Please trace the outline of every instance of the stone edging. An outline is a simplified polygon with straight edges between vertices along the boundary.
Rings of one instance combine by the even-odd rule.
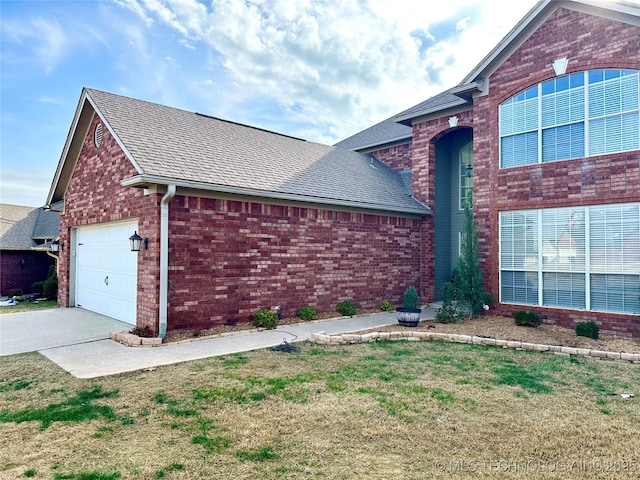
[[[135,347],[144,346],[149,346],[149,347],[162,345],[162,339],[157,337],[141,337],[137,335],[133,334],[126,330],[119,332],[111,332],[109,335],[110,339],[123,344],[127,346]]]
[[[322,345],[338,345],[368,343],[380,340],[430,341],[438,341],[471,344],[494,346],[511,349],[553,353],[557,355],[588,357],[588,358],[623,361],[640,365],[640,354],[635,354],[620,352],[613,352],[561,346],[538,344],[516,341],[501,340],[493,338],[456,334],[437,333],[433,332],[391,331],[393,332],[373,332],[365,334],[346,334],[328,335],[324,332],[312,333],[309,339],[311,343]]]

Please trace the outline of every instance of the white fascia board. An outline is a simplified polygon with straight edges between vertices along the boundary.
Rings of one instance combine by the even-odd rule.
[[[121,185],[127,187],[144,187],[150,185],[166,185],[173,184],[178,187],[245,196],[296,202],[355,208],[420,216],[431,215],[432,211],[428,206],[412,208],[408,207],[402,208],[383,205],[349,201],[336,199],[262,190],[240,187],[194,182],[186,180],[179,180],[149,175],[139,175],[121,180]]]

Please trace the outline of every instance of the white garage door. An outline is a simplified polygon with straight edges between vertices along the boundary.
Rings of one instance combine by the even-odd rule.
[[[137,229],[137,220],[110,224],[104,224],[78,228],[76,238],[76,305],[83,308],[135,325],[136,321],[137,277],[137,261],[138,253],[130,251],[130,243],[128,239]]]

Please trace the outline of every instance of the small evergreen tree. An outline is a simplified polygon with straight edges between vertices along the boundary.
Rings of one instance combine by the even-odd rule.
[[[49,299],[53,300],[57,300],[58,292],[58,280],[55,265],[50,265],[47,279],[43,282],[43,295]]]
[[[485,291],[483,285],[482,271],[480,267],[479,256],[479,248],[478,235],[471,207],[472,203],[472,197],[470,191],[464,206],[464,212],[465,218],[463,230],[461,237],[461,253],[452,275],[452,282],[455,288],[457,299],[465,305],[468,309],[470,319],[479,314],[482,313],[484,305],[490,303],[492,299],[490,294]]]

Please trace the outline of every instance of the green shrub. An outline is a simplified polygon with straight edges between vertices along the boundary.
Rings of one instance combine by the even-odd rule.
[[[341,314],[344,316],[352,316],[356,315],[356,308],[354,304],[351,300],[345,300],[338,304],[338,305],[336,310]]]
[[[456,323],[464,317],[464,313],[456,306],[450,302],[445,302],[437,311],[435,317],[436,321],[440,323],[447,324]]]
[[[258,328],[273,329],[277,326],[278,320],[277,314],[267,309],[262,308],[253,315],[252,324]]]
[[[542,322],[538,314],[532,311],[520,310],[514,314],[515,325],[519,326],[532,327],[539,327]]]
[[[443,285],[444,300],[443,304],[437,311],[435,317],[436,321],[446,324],[456,323],[463,318],[465,314],[463,310],[458,307],[458,290],[454,284],[450,282]]]
[[[8,292],[8,297],[13,297],[22,296],[23,294],[23,293],[22,289],[10,289]]]
[[[317,313],[315,308],[309,305],[304,305],[306,306],[301,307],[298,313],[298,316],[302,319],[300,320],[306,321],[315,320],[317,317]]]
[[[386,301],[382,301],[379,306],[380,310],[385,312],[389,312],[394,310],[394,306],[390,302],[385,300]]]
[[[595,321],[591,320],[592,321],[587,321],[578,323],[575,328],[576,335],[581,336],[592,338],[597,340],[599,337],[599,328]]]
[[[419,309],[419,299],[418,294],[415,288],[412,286],[407,288],[404,295],[404,300],[403,304],[405,309],[410,309],[412,310]]]
[[[44,281],[36,281],[38,282],[34,282],[31,286],[31,293],[43,295],[43,289]]]
[[[43,296],[49,299],[57,300],[58,290],[58,280],[55,265],[50,265],[49,269],[49,273],[47,278],[44,282],[43,287]]]

